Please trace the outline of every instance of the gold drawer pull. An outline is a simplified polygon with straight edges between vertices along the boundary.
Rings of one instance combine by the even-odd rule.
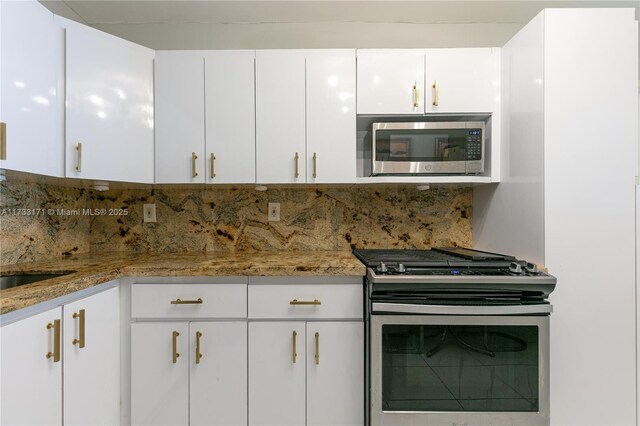
[[[85,347],[85,310],[81,309],[78,313],[74,313],[72,316],[74,319],[79,318],[79,339],[73,339],[72,343],[74,345],[78,344],[80,349]]]
[[[289,302],[291,306],[292,305],[321,305],[321,301],[315,299],[312,301],[299,301],[296,299],[294,299]]]
[[[214,154],[215,153],[211,153],[210,160],[210,169],[211,177],[212,179],[216,177],[215,168],[215,162],[216,158]]]
[[[201,338],[203,334],[200,331],[196,332],[196,343],[195,360],[196,364],[199,364],[202,357],[203,356],[201,352]]]
[[[80,173],[82,169],[82,143],[78,143],[76,148],[77,150],[77,157],[76,172]]]
[[[314,151],[313,158],[313,178],[317,178],[317,155]]]
[[[54,333],[54,347],[53,352],[48,352],[46,355],[46,359],[53,358],[53,362],[59,362],[61,354],[61,341],[60,343],[61,336],[60,323],[61,325],[59,318],[52,323],[48,323],[46,329],[53,329]]]
[[[196,161],[198,157],[197,156],[195,152],[192,152],[192,178],[196,178],[198,175],[196,168]]]
[[[297,354],[296,347],[296,341],[297,333],[298,332],[294,331],[292,333],[292,361],[295,365],[296,361]]]
[[[295,170],[294,177],[297,178],[299,177],[299,156],[298,152],[295,152],[294,158],[295,162]]]
[[[7,156],[6,147],[6,123],[2,122],[0,122],[0,160],[6,160]]]
[[[173,330],[172,335],[172,347],[173,351],[172,358],[172,363],[176,365],[177,359],[180,355],[177,351],[177,337],[179,336],[179,332]]]
[[[318,365],[319,365],[320,354],[319,353],[319,332],[316,332],[315,335],[315,364]]]
[[[195,300],[184,300],[184,301],[178,298],[178,299],[171,301],[170,304],[174,304],[178,305],[183,304],[202,304],[203,302],[204,301],[200,298],[199,298]]]
[[[418,108],[419,106],[419,90],[417,84],[417,82],[414,82],[413,89],[413,95],[414,99],[413,100],[413,106],[414,108]]]
[[[439,89],[437,81],[434,81],[432,87],[434,90],[434,99],[432,103],[434,107],[439,105]]]

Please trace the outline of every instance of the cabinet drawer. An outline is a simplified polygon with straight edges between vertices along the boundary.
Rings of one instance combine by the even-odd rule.
[[[132,289],[132,318],[246,318],[246,298],[247,284],[133,284]]]
[[[249,285],[248,296],[249,318],[257,318],[272,319],[276,318],[287,319],[363,319],[363,289],[361,284],[305,284],[259,285]]]

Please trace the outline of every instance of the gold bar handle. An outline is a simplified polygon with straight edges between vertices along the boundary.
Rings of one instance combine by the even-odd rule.
[[[299,301],[296,299],[294,299],[289,302],[291,306],[292,305],[321,305],[321,301],[315,299],[312,301]]]
[[[196,332],[196,343],[195,360],[196,364],[199,364],[202,357],[203,356],[201,352],[201,338],[203,334],[200,331]]]
[[[179,336],[179,332],[173,330],[172,335],[172,347],[173,351],[172,358],[172,363],[176,365],[177,359],[180,355],[177,351],[177,337]]]
[[[295,170],[294,177],[297,178],[299,177],[299,156],[298,152],[295,152],[294,158],[295,162]]]
[[[292,333],[292,361],[295,365],[296,361],[297,354],[296,349],[296,343],[297,333],[298,332],[294,331]]]
[[[195,300],[182,300],[178,298],[179,299],[173,300],[169,303],[172,304],[178,305],[183,304],[201,304],[203,303],[203,299],[201,298],[199,298]]]
[[[7,159],[6,144],[6,123],[2,122],[0,122],[0,160],[5,160]]]
[[[215,162],[216,158],[214,154],[215,153],[211,153],[210,161],[211,177],[212,179],[216,177],[215,168]]]
[[[198,174],[196,170],[196,164],[197,156],[195,152],[192,152],[192,178],[194,178],[198,176]]]
[[[80,349],[85,347],[85,310],[81,309],[78,313],[74,313],[72,316],[74,319],[79,318],[79,339],[73,339],[72,343],[74,345],[78,344]]]
[[[48,323],[46,329],[53,329],[54,333],[54,347],[53,352],[49,352],[45,355],[47,359],[53,358],[53,362],[59,362],[61,354],[61,332],[60,325],[61,323],[59,318],[52,323]]]
[[[82,168],[82,143],[79,142],[76,147],[77,151],[77,159],[76,172],[81,172]]]
[[[318,365],[319,365],[319,361],[320,357],[319,352],[319,332],[316,332],[315,335],[315,364]]]
[[[437,81],[434,81],[432,87],[434,90],[434,95],[433,106],[438,106],[439,104],[439,87]]]
[[[419,91],[418,89],[417,82],[414,82],[413,89],[414,100],[413,101],[413,106],[414,108],[418,108],[419,106]]]
[[[317,155],[314,151],[313,158],[313,178],[316,178],[317,176]]]

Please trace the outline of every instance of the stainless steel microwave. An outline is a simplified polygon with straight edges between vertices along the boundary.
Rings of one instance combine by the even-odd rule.
[[[393,175],[397,174],[408,175],[451,174],[476,174],[484,172],[485,144],[485,123],[481,121],[462,121],[460,122],[377,122],[372,124],[372,175]]]

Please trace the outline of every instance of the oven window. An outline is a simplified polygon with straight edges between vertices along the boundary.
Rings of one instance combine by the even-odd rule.
[[[382,325],[382,411],[442,411],[471,412],[477,411],[510,412],[537,412],[539,403],[538,379],[539,375],[538,338],[538,326],[386,325]]]
[[[449,129],[445,131],[437,129],[397,129],[391,130],[381,129],[376,132],[376,161],[426,162],[466,161],[467,157],[467,135],[468,129]]]

